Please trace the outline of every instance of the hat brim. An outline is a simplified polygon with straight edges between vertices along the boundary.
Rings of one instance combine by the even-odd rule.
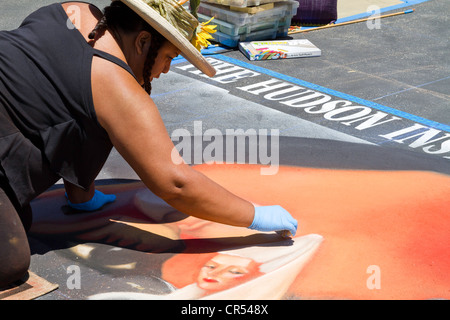
[[[214,76],[216,72],[215,68],[205,59],[202,55],[182,34],[157,12],[141,0],[120,0],[125,4],[149,24],[157,31],[180,50],[183,57],[205,74],[210,77]],[[114,1],[120,1],[118,0],[111,0]]]

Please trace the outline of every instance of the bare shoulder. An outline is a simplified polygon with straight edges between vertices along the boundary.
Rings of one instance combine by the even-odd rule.
[[[136,80],[128,71],[117,65],[99,57],[94,57],[92,62],[91,81],[92,91],[94,106],[99,122],[107,131],[113,129],[110,127],[128,120],[136,119],[136,115],[146,113],[148,117],[149,114],[158,111],[153,101]]]
[[[88,35],[92,30],[103,15],[102,11],[94,5],[88,3],[80,2],[67,2],[61,4],[66,13],[68,17],[77,28],[84,37],[88,42]]]
[[[106,131],[116,149],[131,166],[145,183],[148,187],[166,183],[169,175],[160,174],[164,171],[169,173],[174,167],[171,156],[172,156],[173,145],[157,108],[153,101],[133,76],[124,69],[110,62],[95,56],[92,65],[92,93],[95,111],[100,124]]]

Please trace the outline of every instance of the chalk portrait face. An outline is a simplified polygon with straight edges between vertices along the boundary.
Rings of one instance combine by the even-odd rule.
[[[259,264],[253,260],[248,258],[219,253],[219,254],[214,257],[207,262],[205,264],[201,269],[198,275],[197,282],[198,286],[203,289],[209,291],[219,291],[228,289],[261,275],[259,271]]]

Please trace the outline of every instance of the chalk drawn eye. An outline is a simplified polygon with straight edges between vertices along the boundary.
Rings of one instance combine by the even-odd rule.
[[[243,270],[235,269],[232,269],[228,270],[228,272],[234,275],[242,275],[246,273],[246,272],[241,271]]]

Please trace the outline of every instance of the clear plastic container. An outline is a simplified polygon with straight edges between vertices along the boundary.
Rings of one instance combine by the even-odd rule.
[[[279,27],[275,28],[272,28],[244,34],[232,36],[218,31],[212,35],[215,41],[220,43],[225,46],[233,48],[238,46],[240,41],[246,41],[269,40],[274,40],[274,39],[287,36],[289,27]]]
[[[292,23],[293,16],[286,16],[282,18],[279,21],[279,27],[285,27],[289,28],[291,25],[291,21]]]
[[[290,25],[288,26],[282,26],[278,27],[276,38],[280,38],[287,37],[290,26]]]
[[[275,29],[279,27],[281,22],[283,27],[285,19],[281,19],[275,18],[265,20],[251,24],[237,25],[224,21],[214,18],[210,24],[217,26],[216,30],[220,32],[231,36],[235,36],[249,33],[267,29]],[[199,21],[202,22],[207,21],[211,19],[211,17],[202,14],[198,14]]]
[[[258,6],[263,4],[270,3],[289,1],[290,0],[201,0],[201,2],[203,2],[221,5],[227,6],[242,7]]]
[[[244,13],[246,12],[232,11],[227,7],[201,2],[199,8],[198,13],[211,17],[214,17],[219,20],[239,26],[251,24],[260,23],[271,20],[280,20],[287,16],[293,17],[296,14],[299,3],[296,1],[284,1],[276,3],[275,4],[274,8],[252,14]]]
[[[233,36],[225,34],[219,31],[213,34],[212,35],[214,40],[228,47],[233,47],[231,48],[237,47],[240,41],[268,40],[272,40],[276,38],[278,33],[278,28],[272,29],[263,30],[246,34]]]

